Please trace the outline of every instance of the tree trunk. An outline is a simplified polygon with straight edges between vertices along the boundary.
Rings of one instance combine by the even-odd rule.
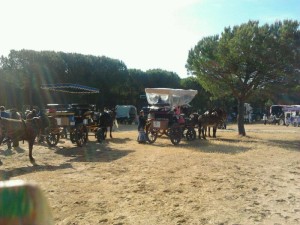
[[[246,136],[246,134],[244,126],[244,101],[240,99],[238,99],[238,114],[237,119],[238,127],[238,131],[239,135],[244,136]]]

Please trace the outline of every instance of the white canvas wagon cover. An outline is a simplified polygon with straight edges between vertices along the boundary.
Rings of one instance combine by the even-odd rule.
[[[164,105],[175,106],[181,106],[186,105],[192,101],[192,100],[198,92],[197,90],[193,90],[191,89],[187,90],[183,89],[160,88],[145,88],[146,95],[148,103],[152,105],[160,105],[158,104]]]

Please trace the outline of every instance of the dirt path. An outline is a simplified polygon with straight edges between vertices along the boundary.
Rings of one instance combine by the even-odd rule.
[[[99,145],[92,136],[86,147],[78,148],[65,139],[61,140],[57,147],[51,149],[44,145],[35,145],[33,154],[39,166],[32,166],[27,157],[28,150],[27,145],[21,144],[21,147],[9,153],[3,145],[0,149],[0,157],[3,163],[0,167],[0,178],[5,179],[20,179],[37,182],[40,186],[49,200],[55,222],[61,225],[104,224],[127,225],[182,224],[215,224],[220,225],[245,224],[278,224],[295,225],[300,223],[300,128],[266,125],[246,125],[247,137],[238,137],[235,125],[228,126],[228,130],[218,130],[216,139],[198,140],[188,142],[184,140],[177,146],[172,145],[167,137],[160,138],[153,144],[137,144],[136,139],[137,134],[136,126],[124,125],[113,133],[114,137]]]

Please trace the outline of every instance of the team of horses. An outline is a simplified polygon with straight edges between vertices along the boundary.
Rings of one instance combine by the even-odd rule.
[[[58,127],[57,122],[55,118],[51,116],[42,115],[44,116],[40,116],[28,117],[25,119],[13,119],[0,117],[0,145],[5,138],[13,141],[14,145],[20,141],[27,141],[29,149],[29,159],[32,164],[34,164],[35,160],[32,153],[35,140],[40,133],[42,131],[50,127]],[[209,110],[202,114],[194,113],[190,114],[189,119],[189,123],[193,125],[196,128],[198,128],[198,138],[201,139],[201,133],[203,139],[206,139],[206,132],[207,130],[210,137],[209,129],[212,128],[213,130],[213,136],[215,139],[217,129],[221,124],[225,123],[227,117],[226,113],[223,109],[219,108],[215,108],[210,110]],[[102,129],[104,138],[105,139],[108,131],[107,128],[109,128],[110,136],[112,139],[112,133],[114,122],[116,119],[116,114],[114,110],[108,110],[101,113],[95,114],[98,119],[99,128]]]
[[[213,130],[213,134],[212,137],[216,139],[216,133],[217,129],[225,123],[226,123],[227,115],[225,110],[221,108],[212,108],[214,109],[207,110],[205,113],[201,114],[195,113],[191,113],[189,117],[190,121],[190,122],[194,127],[198,127],[198,138],[201,139],[201,133],[203,139],[206,139],[208,133],[209,138],[210,136],[210,128],[214,129]]]

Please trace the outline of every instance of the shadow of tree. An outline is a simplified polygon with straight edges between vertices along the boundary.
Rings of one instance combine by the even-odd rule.
[[[215,153],[236,154],[248,151],[252,149],[253,148],[247,147],[237,146],[225,144],[216,144],[208,139],[204,139],[198,140],[200,139],[194,139],[196,140],[186,141],[188,140],[183,140],[177,145],[173,145],[170,140],[170,145],[171,145],[176,148],[182,148],[197,151]],[[215,141],[219,141],[233,143],[240,142],[239,140],[231,139],[220,139],[216,138],[218,139],[212,139]],[[152,144],[149,144],[155,146],[162,148],[167,148],[170,146],[163,143],[156,142]],[[253,142],[253,140],[245,140],[248,142]]]
[[[72,158],[67,161],[70,162],[109,162],[120,159],[121,158],[128,155],[130,153],[135,151],[129,150],[122,150],[113,149],[105,145],[97,143],[88,143],[88,144],[82,147],[64,148],[58,149],[54,152],[56,153],[70,158]]]
[[[300,141],[283,140],[280,140],[277,139],[273,140],[268,140],[266,143],[270,146],[276,146],[282,148],[286,149],[284,150],[298,151],[299,153],[300,149]]]
[[[203,152],[216,153],[233,154],[237,154],[248,151],[252,149],[251,147],[230,145],[232,144],[229,143],[250,142],[254,142],[254,140],[247,139],[243,140],[229,139],[218,138],[214,139],[198,139],[191,141],[182,141],[178,146],[178,147]],[[223,144],[221,144],[217,142],[226,142]],[[212,141],[209,140],[214,140]]]
[[[29,166],[16,168],[9,170],[0,170],[0,177],[4,180],[10,179],[11,177],[18,176],[35,172],[47,171],[51,171],[63,169],[72,168],[72,165],[69,163],[65,163],[57,166],[47,165],[40,165],[36,164],[33,166]]]

